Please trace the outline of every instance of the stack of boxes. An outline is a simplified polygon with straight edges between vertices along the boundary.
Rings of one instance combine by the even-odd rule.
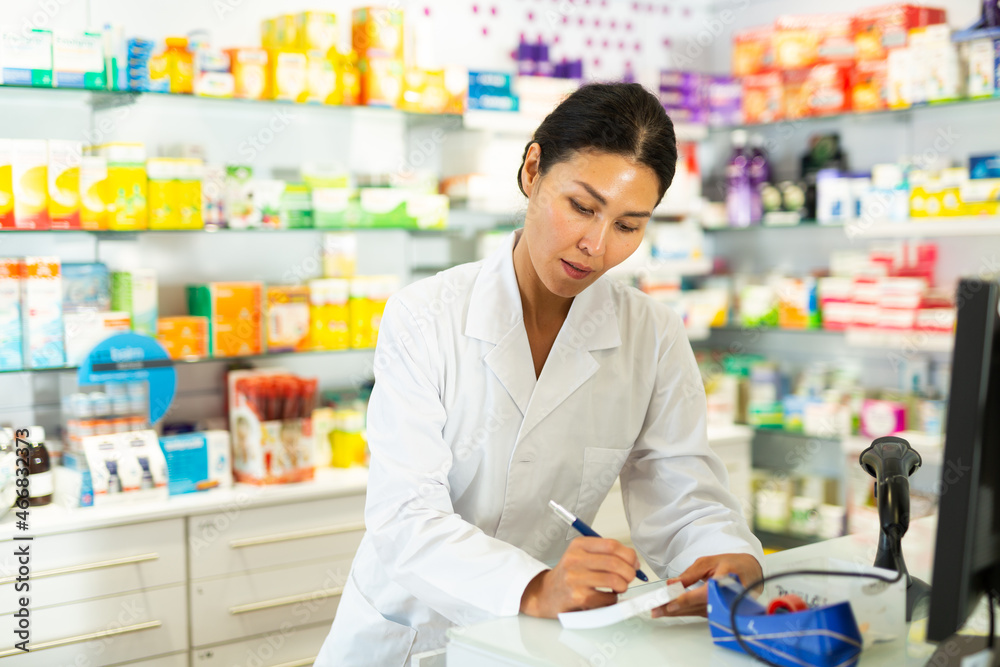
[[[780,16],[772,26],[751,29],[736,33],[733,44],[733,71],[743,81],[743,109],[746,123],[760,123],[853,111],[868,111],[955,99],[963,94],[965,81],[957,47],[951,41],[944,9],[897,4],[874,7],[852,14],[823,14],[803,16]]]
[[[742,122],[741,100],[742,93],[739,83],[734,77],[702,74],[696,72],[664,70],[660,72],[659,87],[659,100],[674,122],[719,126],[738,124]]]

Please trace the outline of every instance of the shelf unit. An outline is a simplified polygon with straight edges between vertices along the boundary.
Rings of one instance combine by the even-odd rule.
[[[850,239],[931,238],[993,236],[1000,236],[1000,216],[956,216],[954,217],[912,218],[903,221],[855,219],[828,223],[818,223],[814,221],[804,221],[795,225],[755,225],[744,227],[705,227],[704,232],[712,234],[722,234],[738,232],[753,232],[792,233],[796,230],[816,232],[828,229],[840,229]]]
[[[793,329],[773,327],[743,327],[735,324],[707,329],[688,329],[688,339],[694,342],[710,341],[714,334],[789,334],[799,337],[814,337],[818,339],[843,339],[848,347],[870,349],[898,350],[908,352],[950,352],[954,345],[954,337],[952,333],[932,331],[899,331],[856,329],[841,330],[819,329]]]

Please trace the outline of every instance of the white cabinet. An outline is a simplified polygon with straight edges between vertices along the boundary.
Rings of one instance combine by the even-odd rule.
[[[23,653],[12,646],[13,616],[4,616],[0,633],[4,640],[0,648],[0,657],[6,667],[51,667],[55,665],[109,665],[171,653],[187,645],[187,603],[185,585],[179,584],[171,586],[74,603],[31,609],[31,652]]]
[[[184,544],[184,521],[179,518],[168,520],[58,534],[38,536],[29,541],[0,540],[0,611],[1,615],[15,612],[19,595],[14,589],[18,568],[15,552],[20,546],[28,546],[30,565],[30,600],[33,609],[165,585],[183,583],[186,578]]]
[[[325,558],[332,560],[343,557],[352,557],[360,542],[364,529],[364,494],[351,496],[258,508],[215,513],[190,518],[188,535],[190,574],[192,579],[227,575]]]
[[[322,623],[313,626],[291,630],[279,630],[255,638],[213,647],[193,650],[191,654],[191,667],[231,667],[235,665],[252,665],[256,667],[305,667],[312,665],[330,629],[330,623]]]

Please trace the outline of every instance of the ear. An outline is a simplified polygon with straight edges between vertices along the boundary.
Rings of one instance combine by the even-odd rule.
[[[532,194],[532,189],[536,184],[539,178],[540,158],[540,145],[536,142],[530,145],[526,154],[523,166],[520,173],[520,177],[523,191],[530,197]]]

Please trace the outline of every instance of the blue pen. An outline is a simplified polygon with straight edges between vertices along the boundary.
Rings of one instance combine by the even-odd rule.
[[[558,517],[585,536],[595,537],[599,538],[602,537],[589,526],[573,514],[557,503],[553,500],[550,500],[549,505],[556,513]],[[648,577],[642,571],[637,569],[636,572],[636,577],[644,582],[648,582]]]

